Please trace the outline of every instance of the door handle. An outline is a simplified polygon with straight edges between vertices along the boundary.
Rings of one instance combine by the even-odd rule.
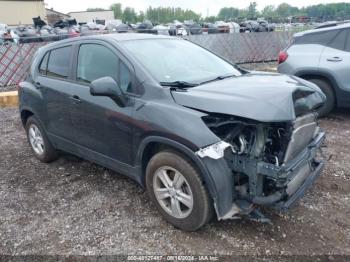
[[[36,89],[40,89],[41,87],[41,86],[40,82],[34,82],[34,87],[35,85]]]
[[[70,99],[74,101],[76,103],[80,103],[81,101],[79,96],[75,95],[71,96]]]
[[[342,58],[338,57],[331,57],[333,58],[328,58],[327,61],[334,62],[338,62],[342,61]]]

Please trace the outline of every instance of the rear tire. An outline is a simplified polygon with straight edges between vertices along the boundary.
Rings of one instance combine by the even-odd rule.
[[[57,159],[58,158],[58,154],[56,150],[48,139],[46,134],[39,121],[33,116],[30,116],[26,122],[25,128],[29,144],[36,158],[37,158],[42,162],[46,163],[51,162]]]
[[[169,223],[182,230],[187,231],[195,231],[210,221],[213,214],[213,207],[212,202],[198,172],[192,163],[179,154],[173,151],[163,151],[153,156],[149,162],[146,169],[146,182],[147,190],[152,201],[156,206],[158,210]],[[179,212],[177,208],[173,210],[174,204],[178,203]],[[184,198],[184,194],[188,202],[183,202]],[[180,182],[175,182],[182,180],[183,181],[180,187]],[[164,177],[166,181],[163,183]],[[161,192],[161,197],[159,192]]]
[[[323,117],[327,115],[334,109],[336,102],[336,100],[334,92],[331,86],[327,81],[320,79],[309,79],[307,80],[317,85],[322,91],[326,96],[326,100],[323,106],[319,109],[317,111],[320,117]]]

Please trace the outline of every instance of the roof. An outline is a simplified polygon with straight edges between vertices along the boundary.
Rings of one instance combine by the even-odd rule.
[[[49,44],[42,47],[45,50],[47,46],[50,50],[53,47],[57,46],[61,46],[73,42],[81,40],[99,40],[97,39],[106,40],[110,40],[118,42],[133,40],[133,41],[149,39],[179,39],[181,38],[171,36],[161,35],[146,34],[138,33],[118,33],[114,34],[108,34],[98,35],[84,36],[71,38],[54,42]]]
[[[299,37],[308,34],[313,33],[324,32],[332,30],[344,29],[345,28],[350,28],[350,22],[346,22],[344,23],[331,25],[326,27],[318,28],[305,31],[294,34],[295,37]]]
[[[69,15],[55,10],[52,8],[45,8],[46,10],[47,11],[58,14],[65,16],[69,16]]]
[[[347,23],[349,23],[350,21],[331,21],[323,23],[315,28],[315,29],[319,29],[323,28],[332,27],[340,25]]]
[[[153,39],[173,39],[174,37],[163,35],[146,34],[140,33],[121,33],[119,34],[109,34],[101,35],[101,38],[109,38],[115,40],[119,42],[120,41],[136,40]]]

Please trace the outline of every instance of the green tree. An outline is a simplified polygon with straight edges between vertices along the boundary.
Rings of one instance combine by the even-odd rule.
[[[265,6],[261,13],[263,17],[267,19],[268,18],[272,18],[276,16],[275,7],[276,6],[270,5],[266,6]]]
[[[215,16],[209,16],[204,19],[205,22],[214,23],[217,19],[217,17]]]
[[[123,17],[122,5],[119,3],[115,3],[111,5],[110,8],[112,11],[113,9],[115,19],[122,19]]]
[[[257,17],[258,13],[257,12],[256,6],[257,8],[257,3],[255,2],[250,2],[249,7],[248,5],[248,10],[246,11],[248,11],[247,15],[249,19],[253,19]]]
[[[286,3],[282,3],[277,7],[276,12],[279,17],[287,18],[286,17],[295,15],[299,15],[299,9],[296,7],[294,7]]]
[[[135,23],[137,20],[137,15],[134,9],[135,8],[127,7],[123,10],[123,22],[128,23]]]
[[[221,8],[218,15],[218,20],[225,20],[223,21],[233,20],[239,17],[240,11],[239,9],[232,7],[223,7],[225,8]]]
[[[147,10],[145,14],[146,18],[156,24],[161,23],[168,23],[173,21],[176,20],[182,21],[186,20],[190,20],[199,21],[200,19],[200,15],[195,13],[191,10],[185,10],[180,8],[168,7],[160,7],[154,8],[150,6]]]
[[[100,8],[87,8],[87,11],[103,11],[106,9]]]
[[[143,22],[145,19],[145,13],[142,11],[140,11],[137,17],[137,21],[139,22]]]

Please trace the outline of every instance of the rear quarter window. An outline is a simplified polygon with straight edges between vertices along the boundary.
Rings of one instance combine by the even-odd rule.
[[[332,41],[335,37],[339,31],[340,30],[328,30],[330,31],[326,31],[311,33],[304,35],[295,39],[295,43],[293,44],[315,44],[326,45]]]
[[[350,29],[348,29],[349,33],[348,31],[347,39],[345,47],[345,51],[350,52]]]
[[[346,29],[342,30],[341,30],[331,42],[330,42],[328,46],[332,48],[341,50],[345,50],[345,46],[347,38],[348,32],[348,30],[344,30]]]

